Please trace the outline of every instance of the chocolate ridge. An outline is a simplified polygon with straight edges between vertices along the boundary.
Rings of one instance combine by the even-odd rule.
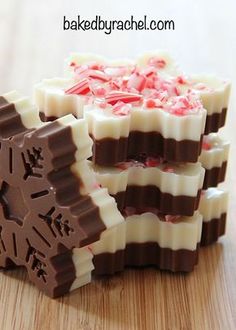
[[[21,116],[20,115],[16,110],[14,103],[9,103],[4,97],[0,96],[0,138],[7,138],[19,133],[26,131],[27,129],[23,124],[21,120]]]
[[[163,192],[157,187],[153,185],[140,186],[136,185],[128,185],[126,191],[117,192],[119,193],[112,195],[110,195],[116,199],[119,211],[123,211],[125,207],[145,208],[147,207],[156,208],[162,213],[173,215],[177,215],[192,216],[194,212],[198,207],[201,193],[201,189],[198,190],[197,196],[193,197],[192,196],[180,195],[175,196],[171,194]]]
[[[227,110],[226,106],[225,108],[222,108],[222,110],[220,113],[216,112],[210,115],[207,115],[206,122],[206,124],[204,134],[207,135],[210,133],[217,132],[218,132],[219,129],[225,125]]]
[[[217,241],[219,237],[224,235],[225,234],[226,224],[227,215],[228,214],[225,213],[221,214],[220,218],[215,218],[211,220],[206,222],[203,221],[202,227],[201,246],[204,246],[209,245]]]
[[[224,161],[221,166],[222,167],[214,167],[210,169],[205,169],[205,174],[203,186],[203,189],[206,189],[210,187],[217,187],[217,185],[225,180],[226,171],[227,167],[227,161]]]
[[[127,161],[127,159],[134,159],[141,154],[150,157],[161,157],[165,160],[171,162],[197,162],[201,149],[203,134],[201,137],[200,141],[185,140],[177,141],[175,139],[167,138],[163,138],[162,135],[156,132],[147,132],[131,131],[128,137],[122,137],[118,139],[108,138],[97,140],[95,137],[91,136],[93,140],[93,154],[92,159],[93,163],[102,166],[112,166],[117,163]]]
[[[153,266],[158,268],[161,270],[168,270],[174,272],[191,272],[198,261],[198,256],[199,244],[197,245],[196,250],[193,251],[185,249],[173,250],[169,248],[162,248],[155,242],[149,242],[145,243],[131,243],[127,244],[125,250],[119,250],[114,253],[103,253],[94,256],[93,261],[95,268],[93,271],[93,275],[111,275],[117,272],[123,271],[125,267],[140,267]]]

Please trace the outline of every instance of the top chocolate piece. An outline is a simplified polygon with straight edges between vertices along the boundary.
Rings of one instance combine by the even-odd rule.
[[[77,118],[84,117],[88,123],[90,135],[94,141],[93,160],[95,164],[109,166],[143,154],[154,157],[160,156],[168,161],[177,162],[196,162],[200,153],[202,134],[217,130],[224,125],[229,95],[230,86],[228,82],[212,77],[206,76],[186,77],[179,71],[171,58],[165,54],[153,53],[139,58],[137,62],[127,61],[109,61],[101,57],[74,54],[67,61],[66,70],[70,77],[66,79],[47,79],[35,87],[35,99],[44,120],[49,120],[57,118],[68,113],[74,114]]]
[[[52,297],[59,296],[69,290],[76,276],[72,260],[72,249],[85,246],[100,239],[101,233],[123,221],[123,218],[117,209],[114,199],[109,196],[106,189],[101,189],[97,183],[94,175],[87,165],[86,160],[91,154],[91,148],[92,142],[88,135],[86,122],[82,120],[76,120],[71,114],[52,123],[42,123],[35,109],[26,98],[22,98],[18,93],[11,92],[0,97],[0,136],[1,140],[0,159],[0,266],[4,268],[12,266],[25,266],[31,279],[39,288]]]

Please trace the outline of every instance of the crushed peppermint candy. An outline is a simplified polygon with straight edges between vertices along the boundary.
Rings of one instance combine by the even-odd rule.
[[[88,94],[90,91],[89,80],[85,78],[84,78],[76,84],[70,88],[66,90],[65,89],[65,94],[69,94],[84,95]]]
[[[113,105],[120,101],[124,102],[125,103],[129,103],[136,102],[142,100],[142,95],[138,94],[125,92],[121,91],[112,91],[106,95],[106,100],[109,104]]]
[[[166,65],[167,64],[165,60],[157,57],[152,57],[148,60],[148,64],[155,67],[159,69],[163,69]]]
[[[184,95],[178,96],[177,97],[170,99],[169,105],[167,101],[167,103],[165,109],[166,110],[171,113],[179,116],[183,116],[189,114],[197,113],[199,109],[203,108],[202,107],[202,104],[199,98],[195,97],[197,96],[193,94],[188,94]]]
[[[114,115],[123,116],[129,115],[131,110],[131,106],[132,105],[128,104],[123,103],[125,102],[119,101],[113,106],[112,111],[112,112]]]
[[[174,173],[175,172],[173,167],[169,166],[165,166],[163,169],[164,172],[170,173]]]
[[[182,76],[178,76],[176,79],[176,81],[178,84],[183,85],[187,84],[187,80]]]
[[[178,221],[179,220],[181,216],[179,215],[165,215],[165,221],[168,222],[174,223]]]
[[[85,95],[89,93],[92,99],[91,103],[97,103],[103,109],[108,105],[112,106],[111,110],[115,115],[124,116],[130,113],[131,107],[124,104],[134,104],[148,110],[160,108],[169,113],[178,116],[183,116],[197,113],[203,107],[199,95],[200,90],[209,91],[208,87],[202,83],[195,83],[187,80],[184,75],[170,78],[160,74],[159,69],[163,69],[167,64],[165,59],[154,56],[150,58],[144,69],[134,65],[110,65],[106,65],[94,62],[87,64],[78,65],[74,62],[69,63],[74,69],[75,79],[79,82],[64,92],[67,94]],[[185,85],[190,88],[182,94],[180,85]],[[97,98],[101,100],[97,102]]]
[[[121,162],[116,164],[115,167],[119,168],[120,169],[125,170],[131,167],[133,163],[132,162],[131,160],[130,162],[128,161],[126,162]]]
[[[106,89],[103,87],[99,85],[97,86],[93,86],[92,89],[92,93],[97,97],[104,97],[106,93]]]
[[[146,82],[146,77],[144,75],[137,73],[139,72],[134,72],[129,78],[128,83],[127,81],[127,86],[128,88],[132,88],[140,92],[144,89]]]
[[[150,109],[155,108],[163,108],[163,105],[160,99],[156,98],[155,99],[151,98],[148,98],[150,99],[146,99],[144,105],[145,103],[146,108]]]
[[[145,166],[148,167],[156,167],[160,165],[161,163],[162,162],[160,158],[151,157],[147,157],[145,162]]]
[[[88,73],[88,77],[92,78],[93,79],[99,80],[103,82],[108,82],[110,79],[110,77],[103,72],[98,70],[89,70]]]
[[[207,142],[207,140],[204,136],[202,144],[202,149],[205,150],[209,150],[213,147],[212,146],[209,142],[208,140]]]

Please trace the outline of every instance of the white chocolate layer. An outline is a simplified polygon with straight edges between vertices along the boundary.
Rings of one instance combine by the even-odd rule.
[[[140,186],[153,185],[157,186],[163,193],[169,193],[174,196],[180,195],[193,196],[197,196],[198,190],[202,188],[205,172],[200,163],[190,164],[170,164],[174,171],[174,173],[167,172],[163,170],[165,168],[166,164],[155,167],[146,167],[146,168],[135,166],[130,166],[128,169],[124,170],[117,168],[94,166],[90,161],[89,165],[91,166],[95,173],[97,180],[102,186],[107,188],[110,194],[115,194],[121,191],[125,191],[128,185],[136,185]]]
[[[39,127],[41,124],[41,122],[39,118],[39,113],[36,107],[31,103],[29,98],[25,97],[23,97],[20,93],[16,91],[13,91],[2,95],[5,100],[10,104],[13,103],[15,108],[16,112],[20,115],[22,123],[27,129]]]
[[[224,190],[217,188],[207,188],[209,189],[205,190],[201,196],[199,207],[199,211],[203,216],[203,220],[204,222],[208,222],[212,220],[212,219],[216,219],[220,218],[222,214],[227,212],[228,204],[228,192]]]
[[[98,140],[109,137],[117,139],[120,137],[127,137],[130,131],[151,132],[156,132],[161,134],[165,138],[172,138],[178,141],[186,139],[188,140],[199,141],[205,129],[206,111],[205,109],[200,109],[198,113],[181,116],[177,116],[169,113],[161,109],[156,109],[148,110],[144,108],[133,107],[129,115],[125,116],[117,116],[113,114],[110,107],[103,109],[96,105],[88,105],[84,107],[84,116],[88,123],[89,133],[93,135],[94,138]]]
[[[91,249],[94,255],[105,253],[114,253],[115,251],[124,249],[124,235],[126,244],[133,243],[137,243],[154,242],[158,243],[161,248],[169,248],[173,250],[183,249],[192,250],[190,251],[196,250],[197,243],[200,242],[202,225],[202,216],[196,211],[192,217],[186,217],[182,216],[177,223],[173,223],[160,220],[155,214],[147,212],[140,215],[134,215],[126,217],[125,225],[125,229],[123,224],[115,228],[118,230],[119,236],[116,231],[112,231],[107,235],[105,241],[101,240],[91,245]],[[115,245],[112,241],[115,240]]]
[[[87,247],[77,249],[73,249],[73,254],[72,258],[76,271],[76,278],[71,287],[70,291],[71,291],[88,283],[91,282],[91,273],[94,268],[93,262],[92,260],[94,255],[98,255],[104,253],[114,253],[120,250],[124,250],[127,244],[132,243],[138,243],[155,242],[162,248],[169,248],[173,250],[186,249],[191,251],[195,251],[199,242],[200,242],[202,226],[202,216],[196,211],[192,217],[181,217],[176,224],[174,223],[162,221],[154,214],[148,212],[140,215],[136,215],[128,216],[125,222],[121,223],[115,227],[104,231],[101,235],[101,239]]]
[[[110,253],[114,253],[119,250],[124,250],[127,242],[126,241],[126,231],[127,225],[126,227],[126,222],[123,222],[116,226],[103,232],[100,240],[96,242],[91,245],[91,250],[94,255],[100,254],[106,252]]]
[[[85,285],[91,282],[91,273],[94,268],[93,261],[92,263],[93,255],[91,252],[87,247],[82,247],[84,248],[74,248],[72,252],[72,258],[74,265],[76,273],[76,278],[73,283],[70,289],[71,292],[75,289]]]
[[[45,79],[41,82],[35,85],[34,90],[34,102],[38,107],[40,112],[44,113],[48,117],[60,117],[69,114],[74,114],[78,118],[83,118],[83,108],[86,101],[86,97],[81,95],[69,94],[65,94],[63,91],[73,86],[77,82],[73,79],[61,78],[53,78],[51,79]]]
[[[204,136],[204,141],[210,145],[210,149],[208,150],[202,149],[201,156],[200,154],[199,160],[204,168],[208,170],[209,170],[215,167],[221,167],[223,163],[224,162],[228,160],[229,150],[229,146],[230,146],[229,142],[223,139],[218,135],[220,134],[212,133],[207,136]]]

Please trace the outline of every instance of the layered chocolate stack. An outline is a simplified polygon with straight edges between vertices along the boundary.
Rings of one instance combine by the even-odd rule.
[[[190,272],[197,263],[200,244],[206,245],[216,241],[225,231],[228,194],[216,186],[224,180],[227,164],[229,144],[216,133],[224,125],[228,102],[230,86],[228,82],[209,76],[197,76],[187,77],[182,74],[168,55],[160,52],[154,52],[141,57],[135,61],[109,61],[101,57],[85,55],[72,55],[66,62],[67,78],[57,78],[44,80],[36,86],[34,95],[37,108],[17,92],[10,92],[0,97],[0,267],[5,269],[20,266],[25,266],[32,281],[49,296],[56,297],[90,282],[93,275],[112,274],[122,270],[127,266],[147,266],[152,265],[165,270]]]
[[[127,221],[109,232],[104,240],[98,242],[90,247],[94,255],[95,274],[110,274],[121,270],[126,266],[137,266],[154,265],[159,268],[175,271],[190,271],[197,262],[198,248],[200,240],[204,245],[214,241],[223,234],[227,205],[227,193],[218,189],[200,190],[215,186],[224,179],[228,150],[228,144],[215,134],[211,135],[224,125],[228,103],[230,86],[228,82],[209,76],[197,76],[187,77],[181,73],[171,58],[166,53],[156,52],[138,58],[136,62],[128,61],[109,61],[101,57],[75,54],[66,60],[66,70],[68,78],[46,79],[35,87],[35,100],[38,106],[43,120],[52,120],[68,113],[73,113],[77,118],[84,117],[88,123],[89,133],[93,140],[93,154],[90,164],[102,186],[108,188],[109,193],[115,198],[119,209]],[[203,166],[206,170],[206,177],[203,184],[204,174]],[[198,208],[201,195],[200,214]],[[217,203],[217,210],[213,205]]]

